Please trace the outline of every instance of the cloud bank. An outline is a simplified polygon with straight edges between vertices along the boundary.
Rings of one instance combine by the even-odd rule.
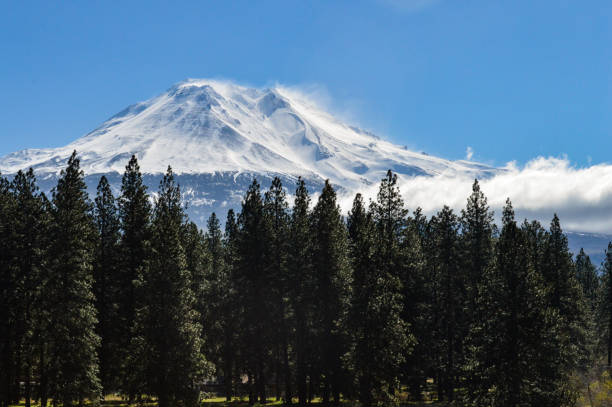
[[[600,233],[612,233],[612,165],[602,164],[582,168],[573,166],[567,158],[539,157],[520,167],[514,163],[507,164],[501,174],[487,179],[479,180],[482,190],[487,197],[490,206],[495,212],[498,221],[507,197],[511,198],[518,220],[529,219],[536,219],[547,226],[555,213],[559,214],[564,230],[570,231]],[[458,211],[464,208],[474,180],[468,177],[441,175],[433,177],[421,176],[399,180],[399,185],[407,207],[412,210],[419,206],[429,215],[435,214],[445,204]],[[378,186],[373,187],[363,193],[368,198],[375,198]],[[342,202],[343,209],[350,208],[350,200],[347,196]]]

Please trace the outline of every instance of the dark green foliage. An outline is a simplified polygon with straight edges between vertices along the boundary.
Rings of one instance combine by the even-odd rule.
[[[268,380],[269,366],[271,351],[271,336],[273,321],[267,317],[273,312],[270,306],[268,295],[269,288],[272,284],[270,266],[268,262],[270,255],[267,241],[270,231],[264,215],[264,207],[258,182],[254,180],[247,192],[243,202],[238,222],[238,233],[236,245],[237,263],[234,271],[240,327],[239,340],[242,371],[247,375],[249,382],[249,403],[254,403],[257,398],[262,402],[266,403],[266,384]]]
[[[289,230],[288,265],[289,280],[288,293],[293,311],[293,315],[290,323],[295,334],[294,338],[295,376],[299,405],[304,406],[309,398],[308,393],[307,379],[310,374],[310,383],[315,382],[313,353],[314,337],[312,328],[314,307],[314,295],[313,290],[315,282],[312,264],[312,241],[309,222],[310,218],[309,206],[310,199],[304,182],[300,177],[296,191],[293,211],[291,215]]]
[[[272,302],[269,306],[273,313],[270,317],[276,322],[273,329],[272,348],[274,362],[275,380],[277,399],[281,398],[281,388],[284,388],[283,400],[287,403],[291,403],[292,393],[292,377],[290,369],[289,341],[290,337],[290,320],[292,312],[288,295],[290,283],[288,270],[289,240],[289,209],[285,193],[280,179],[275,176],[269,189],[264,195],[264,215],[270,231],[269,242],[269,252],[270,276],[272,283],[270,290]]]
[[[222,345],[221,349],[222,361],[222,366],[217,366],[218,369],[222,369],[224,376],[224,390],[226,398],[229,402],[237,387],[233,384],[239,380],[235,367],[236,361],[239,357],[239,348],[237,345],[237,329],[238,313],[235,301],[237,300],[236,287],[234,284],[235,270],[238,264],[237,259],[237,250],[238,228],[234,212],[231,208],[228,212],[223,243],[223,262],[224,266],[223,273],[219,273],[219,291],[221,295],[218,300],[220,308],[220,320],[222,323]],[[211,246],[217,244],[209,239],[209,250],[213,252]]]
[[[598,312],[599,316],[598,320],[603,327],[601,330],[600,337],[605,344],[605,347],[607,355],[607,368],[610,372],[612,368],[612,242],[610,242],[606,251],[606,258],[603,265],[603,271],[601,288],[600,293],[600,300]]]
[[[120,354],[118,356],[122,362],[119,380],[121,389],[132,401],[137,394],[142,394],[146,390],[144,386],[144,366],[137,356],[139,347],[143,346],[143,333],[138,330],[143,328],[135,323],[135,317],[136,309],[141,306],[142,292],[139,288],[147,272],[150,250],[151,228],[150,222],[151,212],[151,206],[136,157],[132,156],[122,177],[121,194],[118,201],[121,228],[120,253],[120,275],[117,329],[121,333],[119,345]]]
[[[193,406],[198,402],[200,388],[207,375],[208,366],[202,352],[203,346],[201,335],[200,315],[196,308],[196,300],[192,288],[191,274],[187,267],[185,252],[181,242],[181,229],[184,219],[179,187],[175,183],[172,171],[170,167],[160,184],[159,191],[154,210],[152,226],[151,254],[149,268],[142,281],[143,302],[136,315],[137,322],[143,335],[142,344],[138,354],[145,365],[146,388],[152,394],[157,395],[160,407],[166,407],[180,404]]]
[[[463,344],[466,320],[464,311],[465,297],[465,279],[460,268],[461,261],[460,252],[461,247],[458,233],[459,225],[458,219],[451,209],[445,206],[436,216],[431,219],[431,250],[429,262],[429,271],[432,275],[432,311],[434,315],[434,330],[435,334],[432,345],[438,358],[435,376],[438,386],[439,396],[449,401],[453,401],[455,397],[455,390],[458,385],[457,380],[463,360]]]
[[[17,397],[14,385],[15,361],[17,338],[15,332],[16,309],[12,307],[16,300],[15,274],[12,265],[13,241],[12,237],[14,225],[13,221],[16,207],[14,195],[10,192],[10,182],[0,175],[0,406],[5,407]]]
[[[117,205],[106,177],[102,176],[97,188],[97,195],[95,199],[94,212],[98,235],[95,252],[94,273],[94,284],[93,288],[96,300],[96,307],[98,314],[98,321],[97,332],[101,339],[101,345],[98,351],[100,367],[100,378],[105,394],[118,389],[121,361],[118,357],[120,353],[121,338],[126,333],[119,331],[120,322],[118,317],[119,295],[121,287],[119,240],[120,236],[120,225]]]
[[[597,303],[597,299],[599,288],[599,278],[596,267],[592,264],[588,255],[581,249],[575,260],[576,277],[582,289],[584,297],[591,312],[594,312]]]
[[[568,373],[579,367],[586,367],[590,362],[590,341],[588,329],[588,320],[589,314],[585,303],[582,289],[577,279],[571,254],[568,248],[567,238],[562,232],[559,219],[555,213],[551,224],[547,240],[544,249],[544,259],[542,269],[542,273],[548,289],[548,300],[551,306],[558,311],[562,319],[563,334],[566,342],[561,345],[567,352],[563,357],[565,368]]]
[[[489,210],[486,198],[480,189],[479,183],[475,179],[472,189],[472,193],[468,199],[467,205],[466,209],[461,212],[462,249],[465,251],[463,255],[465,263],[466,279],[466,287],[468,299],[468,306],[473,307],[478,295],[478,286],[492,256],[493,249],[492,244],[492,239],[495,228],[493,221],[493,212]]]
[[[472,393],[468,397],[470,404],[477,406],[556,406],[571,405],[571,395],[563,385],[563,370],[557,367],[563,352],[559,347],[561,320],[557,311],[547,306],[544,283],[532,266],[529,255],[529,247],[525,232],[517,227],[509,200],[503,214],[503,228],[496,244],[494,262],[486,269],[479,286],[478,310],[481,316],[470,333],[470,343],[467,369],[470,375]]]
[[[95,330],[97,322],[92,289],[93,281],[92,263],[94,259],[95,237],[95,227],[92,215],[92,206],[89,200],[76,152],[70,158],[66,169],[62,171],[57,186],[53,192],[53,218],[50,263],[51,270],[45,293],[53,300],[48,304],[50,316],[50,340],[52,347],[49,372],[52,377],[52,387],[49,392],[54,399],[63,401],[65,406],[86,398],[97,400],[101,390],[98,374],[97,349],[100,343],[100,339]]]
[[[391,403],[407,396],[411,402],[433,397],[452,405],[481,406],[572,406],[576,397],[575,377],[583,377],[595,358],[612,351],[612,243],[609,247],[601,278],[582,250],[574,263],[556,215],[548,232],[536,221],[517,226],[509,201],[499,235],[477,181],[460,218],[447,206],[429,220],[418,208],[410,218],[401,198],[396,175],[388,172],[370,209],[358,194],[345,225],[333,186],[327,181],[312,212],[304,180],[299,179],[291,210],[280,179],[275,178],[263,197],[256,181],[248,189],[238,218],[230,209],[223,234],[216,214],[209,218],[206,231],[199,230],[183,213],[180,190],[170,169],[161,183],[153,212],[135,156],[128,163],[117,202],[105,177],[101,178],[94,206],[89,202],[76,154],[72,155],[50,202],[37,190],[33,171],[19,172],[11,183],[0,176],[0,407],[25,399],[26,406],[38,399],[43,404],[97,403],[101,394],[118,393],[134,403],[149,395],[157,396],[160,406],[196,406],[202,390],[216,385],[229,401],[233,395],[248,395],[250,403],[266,402],[271,394],[289,404],[294,394],[302,406],[320,396],[326,404],[357,398],[364,407]],[[596,334],[601,347],[592,346]]]
[[[348,220],[348,229],[350,240],[350,251],[353,269],[353,294],[350,324],[354,344],[353,361],[355,378],[357,382],[359,399],[363,406],[371,406],[375,400],[390,401],[394,395],[392,391],[398,388],[401,367],[410,344],[407,334],[407,327],[401,316],[403,305],[400,280],[396,275],[384,273],[377,265],[376,251],[377,239],[376,228],[371,216],[366,210],[362,197],[358,194],[355,199]]]
[[[314,313],[315,347],[319,352],[318,369],[322,379],[322,391],[323,403],[327,404],[332,396],[335,404],[339,403],[341,392],[346,389],[348,382],[343,362],[347,355],[350,335],[347,324],[348,313],[350,308],[352,276],[348,250],[347,234],[336,199],[336,194],[330,183],[327,181],[312,213],[311,232],[313,243],[313,254],[312,258],[315,296]]]
[[[209,269],[206,277],[207,285],[203,303],[203,317],[204,325],[207,329],[205,333],[207,357],[216,365],[216,376],[224,381],[226,398],[231,399],[233,391],[232,381],[233,377],[233,358],[234,330],[232,310],[233,293],[231,275],[231,268],[226,262],[226,250],[224,246],[223,236],[217,216],[214,212],[208,220],[204,244],[209,257]],[[232,218],[229,222],[234,223],[232,211]]]

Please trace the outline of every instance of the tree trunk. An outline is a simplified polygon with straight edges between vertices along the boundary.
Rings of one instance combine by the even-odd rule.
[[[285,334],[283,348],[284,356],[284,369],[285,391],[285,404],[290,405],[292,402],[291,374],[289,363],[289,355],[287,339]]]
[[[39,381],[40,379],[39,388],[39,394],[41,405],[41,407],[46,407],[48,402],[48,379],[46,370],[45,365],[46,364],[44,348],[44,343],[40,348],[40,352]]]
[[[233,378],[232,373],[232,365],[231,356],[228,354],[231,352],[226,352],[225,359],[225,391],[226,401],[231,401],[232,395],[232,382]]]
[[[28,365],[26,369],[25,384],[25,391],[24,395],[25,401],[25,407],[31,407],[31,365],[29,359],[28,361]],[[30,359],[30,357],[27,358]]]

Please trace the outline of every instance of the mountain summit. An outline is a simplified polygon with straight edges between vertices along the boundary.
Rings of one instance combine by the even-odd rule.
[[[190,214],[201,226],[210,212],[216,211],[223,215],[228,207],[238,207],[243,192],[254,176],[264,183],[278,175],[291,192],[298,176],[302,176],[312,188],[317,188],[328,178],[344,193],[353,193],[366,186],[379,182],[389,168],[403,177],[420,175],[429,176],[440,174],[467,174],[480,177],[497,172],[494,168],[468,161],[451,161],[411,151],[379,138],[369,132],[344,123],[294,91],[281,87],[262,89],[251,88],[224,81],[191,79],[177,84],[158,96],[130,106],[109,119],[93,131],[64,147],[49,149],[29,149],[9,154],[0,158],[0,172],[10,174],[32,166],[42,183],[42,188],[50,187],[72,151],[77,149],[91,192],[101,174],[105,174],[117,188],[126,163],[133,153],[137,156],[146,181],[154,192],[161,175],[170,164],[178,176]]]

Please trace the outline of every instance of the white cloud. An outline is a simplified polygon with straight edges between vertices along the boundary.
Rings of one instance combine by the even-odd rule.
[[[472,159],[474,152],[471,146],[468,146],[466,149],[466,160],[468,160],[468,161]]]
[[[536,219],[547,226],[555,213],[559,214],[564,230],[599,233],[612,233],[612,164],[601,164],[581,168],[572,165],[567,158],[550,158],[539,157],[521,167],[513,163],[507,163],[504,173],[487,179],[480,180],[481,188],[487,197],[490,205],[495,211],[498,219],[507,197],[511,199],[519,222],[525,219]],[[417,177],[400,179],[400,188],[408,208],[412,210],[419,206],[429,215],[435,214],[444,204],[458,211],[465,207],[467,197],[471,192],[472,178],[465,176],[454,177],[445,175],[431,177]],[[373,186],[369,191],[364,191],[365,196],[374,199],[378,186]],[[348,208],[350,200],[347,196],[342,208]]]

